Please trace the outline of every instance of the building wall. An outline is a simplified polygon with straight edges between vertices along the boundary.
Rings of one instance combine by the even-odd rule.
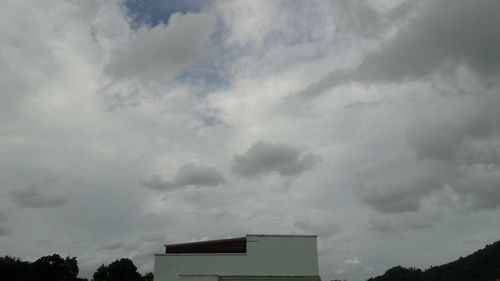
[[[154,275],[154,281],[177,281],[186,280],[186,275],[206,275],[269,276],[318,276],[317,242],[315,236],[283,236],[261,235],[247,235],[247,253],[243,254],[164,254],[155,256]],[[202,280],[207,278],[200,277]]]

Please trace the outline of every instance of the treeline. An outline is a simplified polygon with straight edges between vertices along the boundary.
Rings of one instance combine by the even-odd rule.
[[[45,256],[33,262],[25,261],[18,258],[7,256],[0,257],[0,279],[11,281],[89,281],[86,279],[78,278],[79,269],[76,257],[69,257],[63,258],[57,254]],[[153,275],[150,271],[143,276],[137,271],[137,268],[129,258],[123,258],[106,265],[102,264],[93,275],[92,281],[153,281]]]
[[[443,265],[432,267],[424,271],[416,268],[406,268],[399,266],[394,267],[385,272],[383,275],[368,279],[368,281],[495,281],[500,279],[500,241],[498,241],[466,257],[461,257],[457,260]]]

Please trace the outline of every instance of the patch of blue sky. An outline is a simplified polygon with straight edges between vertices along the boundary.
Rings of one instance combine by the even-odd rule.
[[[229,77],[225,73],[224,66],[217,64],[216,60],[210,60],[205,62],[195,65],[187,69],[180,75],[175,79],[181,82],[194,86],[200,89],[199,94],[205,94],[214,90],[223,88],[227,86],[230,81]]]
[[[208,116],[202,119],[204,127],[209,127],[222,126],[226,124],[220,119],[215,116]]]
[[[161,24],[167,24],[170,16],[175,13],[198,13],[202,11],[204,7],[208,6],[210,1],[194,0],[125,0],[124,5],[127,10],[131,20],[130,24],[134,29],[144,25],[152,27]]]
[[[200,89],[198,95],[207,95],[212,91],[225,88],[231,84],[233,78],[230,69],[231,64],[240,57],[243,51],[241,47],[227,46],[224,42],[224,37],[227,31],[221,19],[217,19],[216,27],[210,38],[205,44],[209,54],[206,60],[187,69],[179,76],[178,75],[177,80],[188,84],[197,86]]]
[[[154,27],[159,24],[167,24],[171,15],[177,13],[199,13],[210,9],[212,3],[211,0],[125,0],[124,5],[128,13],[130,19],[129,24],[135,29],[144,26]],[[175,79],[181,82],[195,86],[200,89],[200,94],[202,95],[228,84],[227,76],[223,73],[225,68],[222,62],[221,57],[220,26],[220,20],[219,24],[211,38],[206,44],[209,50],[210,56],[204,61],[188,68],[180,75]]]

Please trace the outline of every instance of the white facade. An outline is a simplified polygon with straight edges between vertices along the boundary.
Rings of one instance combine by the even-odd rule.
[[[234,253],[171,253],[155,255],[154,274],[154,281],[212,281],[271,280],[319,280],[316,236],[304,235],[246,235],[246,252]]]

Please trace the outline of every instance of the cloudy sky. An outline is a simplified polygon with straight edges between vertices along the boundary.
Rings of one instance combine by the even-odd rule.
[[[394,265],[426,267],[452,261],[500,238],[500,2],[496,0],[452,0],[430,1],[394,0],[271,1],[60,1],[3,1],[0,23],[0,254],[32,259],[53,253],[78,257],[82,277],[90,277],[98,265],[129,256],[143,273],[153,269],[153,254],[163,252],[163,244],[264,233],[319,234],[320,272],[324,281],[336,278],[358,281],[380,274]]]

